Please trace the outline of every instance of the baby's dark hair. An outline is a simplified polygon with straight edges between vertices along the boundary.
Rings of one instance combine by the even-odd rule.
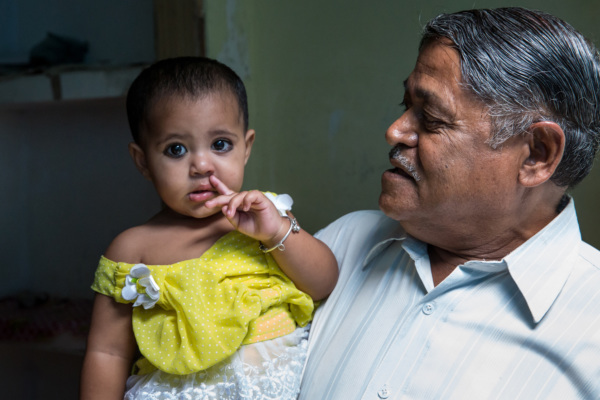
[[[140,145],[140,127],[147,117],[148,113],[157,102],[175,96],[190,99],[199,99],[210,94],[228,92],[234,95],[236,99],[243,118],[245,132],[248,128],[248,113],[247,96],[244,84],[237,74],[229,67],[215,60],[202,57],[178,57],[159,61],[144,69],[133,82],[128,91],[126,105],[129,124],[134,141]]]

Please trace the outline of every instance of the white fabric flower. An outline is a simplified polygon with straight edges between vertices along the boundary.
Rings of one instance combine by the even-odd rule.
[[[265,195],[275,206],[279,212],[281,216],[286,216],[288,211],[292,210],[293,200],[290,195],[286,194],[276,195],[266,192]]]
[[[159,288],[150,273],[150,269],[145,264],[136,264],[131,268],[130,273],[126,277],[126,281],[121,293],[122,298],[129,301],[135,300],[134,307],[141,305],[146,309],[152,308],[156,303],[160,297]],[[137,287],[141,287],[141,291],[139,291]]]

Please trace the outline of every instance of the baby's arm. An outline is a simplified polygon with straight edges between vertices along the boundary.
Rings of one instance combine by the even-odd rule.
[[[102,294],[96,294],[93,309],[90,329],[82,372],[80,394],[81,400],[102,399],[123,399],[126,380],[131,373],[131,369],[137,348],[132,327],[132,304],[118,303],[112,298]],[[136,257],[131,254],[136,236],[127,231],[116,237],[104,254],[111,260],[128,260]]]
[[[130,374],[136,347],[131,324],[132,312],[131,304],[124,304],[118,303],[108,296],[97,294],[94,303],[91,325],[82,372],[81,385],[81,400],[98,399],[123,399],[126,379]]]
[[[290,233],[284,242],[285,250],[276,249],[270,252],[273,257],[280,267],[299,289],[310,295],[315,301],[320,300],[328,296],[334,288],[338,278],[338,264],[331,250],[322,242],[302,229],[297,233]],[[262,241],[265,247],[270,248],[278,244],[288,230],[291,222],[286,219],[279,217],[282,221],[282,227],[272,239]]]
[[[298,233],[291,232],[284,241],[285,251],[277,249],[270,252],[273,257],[280,267],[299,289],[310,295],[315,300],[319,300],[328,296],[334,288],[338,275],[338,269],[337,262],[333,254],[325,244],[312,236],[305,231],[301,229]],[[215,177],[211,176],[211,183],[222,195],[206,202],[208,208],[221,206],[224,214],[238,231],[262,242],[265,247],[270,248],[281,242],[291,226],[291,221],[281,216],[271,201],[261,191],[253,191],[236,193],[231,190]]]

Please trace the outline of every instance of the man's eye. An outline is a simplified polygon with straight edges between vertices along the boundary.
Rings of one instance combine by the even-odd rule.
[[[212,145],[212,148],[217,151],[220,152],[226,152],[231,150],[233,146],[231,142],[227,140],[222,139],[218,139],[220,140],[216,140]]]
[[[403,109],[404,112],[410,108],[411,108],[412,104],[411,104],[409,96],[406,94],[405,94],[402,100],[399,104]]]
[[[424,114],[423,119],[423,126],[428,130],[432,131],[437,129],[443,126],[443,122],[430,117]]]
[[[179,158],[183,156],[183,155],[187,153],[187,149],[183,145],[179,144],[173,144],[171,145],[170,145],[166,148],[165,153],[166,155],[175,158]]]

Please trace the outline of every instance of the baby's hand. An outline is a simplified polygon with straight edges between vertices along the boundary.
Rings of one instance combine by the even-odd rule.
[[[206,208],[221,207],[222,211],[225,216],[238,231],[257,240],[268,243],[274,243],[276,238],[280,238],[287,228],[286,223],[289,224],[285,219],[281,217],[277,209],[271,201],[261,192],[256,190],[236,193],[230,189],[221,181],[212,174],[209,179],[212,185],[221,195],[209,200],[205,203]]]

